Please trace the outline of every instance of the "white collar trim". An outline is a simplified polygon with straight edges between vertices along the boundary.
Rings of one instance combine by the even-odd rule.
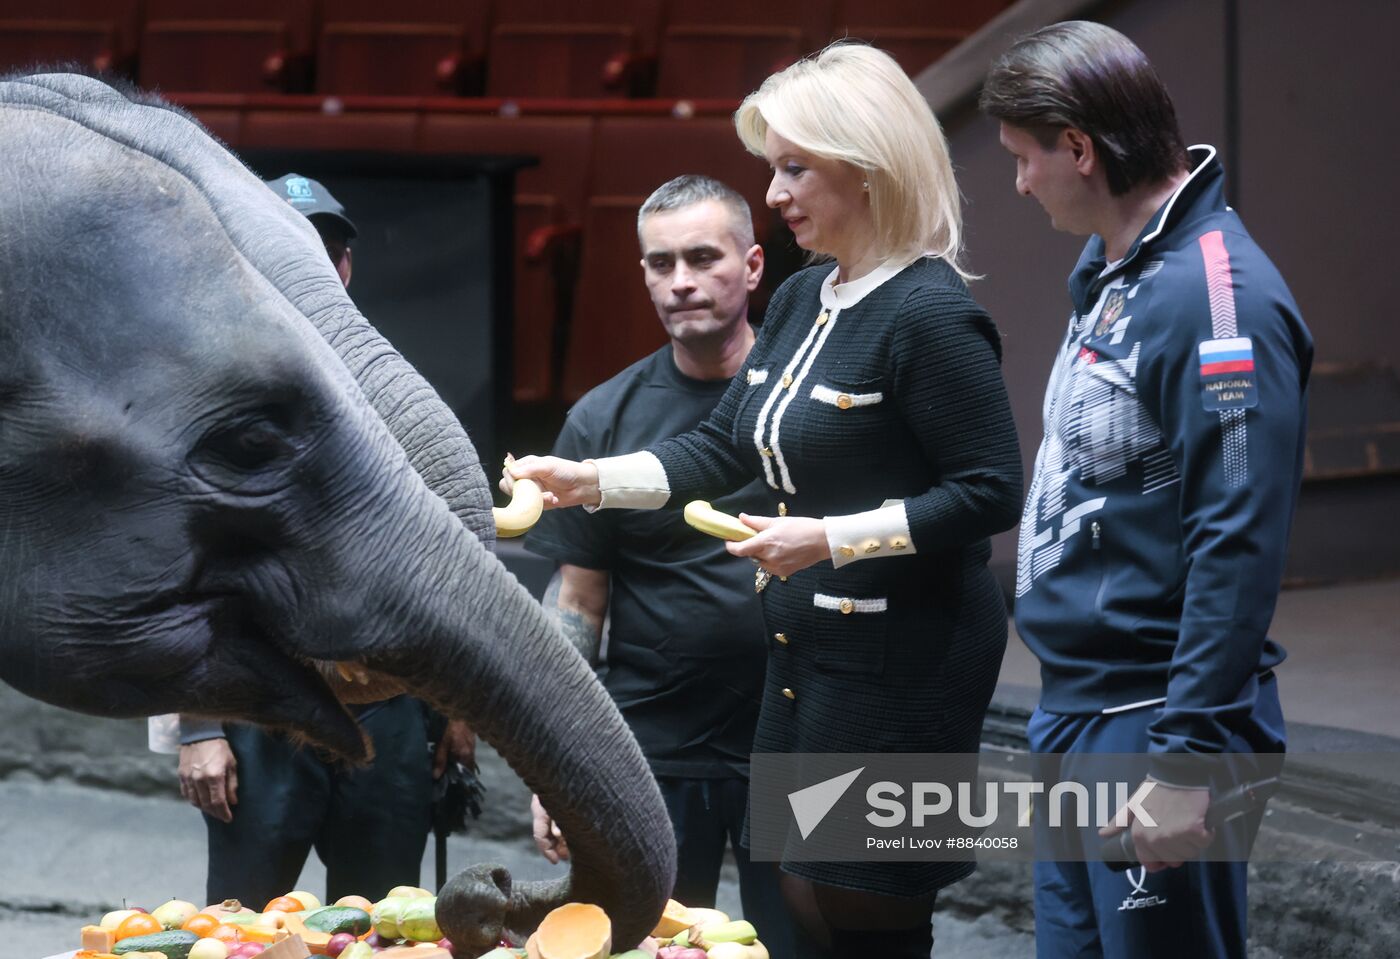
[[[833,269],[821,286],[820,293],[821,304],[827,310],[837,310],[853,307],[881,285],[901,272],[921,256],[890,258],[885,260],[869,273],[855,280],[838,285],[839,266]]]
[[[1202,160],[1194,167],[1168,200],[1156,227],[1152,232],[1141,239],[1139,249],[1157,238],[1162,232],[1166,225],[1176,201],[1196,177],[1217,155],[1216,149],[1208,144],[1197,144],[1188,147],[1188,157],[1191,151],[1198,150],[1208,151]]]

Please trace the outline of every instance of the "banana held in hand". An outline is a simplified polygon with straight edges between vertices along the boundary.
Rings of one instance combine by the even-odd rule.
[[[684,518],[688,524],[704,533],[726,540],[738,542],[746,540],[755,535],[756,531],[742,523],[738,518],[714,509],[707,501],[695,500],[687,504],[684,509]]]
[[[509,538],[522,535],[537,523],[543,511],[543,499],[541,490],[537,483],[530,479],[517,479],[515,483],[511,502],[505,507],[493,507],[493,515],[498,537]]]

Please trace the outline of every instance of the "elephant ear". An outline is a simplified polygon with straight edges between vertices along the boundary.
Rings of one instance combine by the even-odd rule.
[[[330,345],[430,489],[443,499],[461,522],[491,548],[495,541],[491,489],[475,448],[461,424],[431,386],[353,306],[309,221],[281,200],[191,116],[153,96],[134,91],[120,91],[98,80],[73,74],[49,73],[10,79],[7,100],[28,101],[71,118],[129,148],[155,157],[193,181],[239,251]]]

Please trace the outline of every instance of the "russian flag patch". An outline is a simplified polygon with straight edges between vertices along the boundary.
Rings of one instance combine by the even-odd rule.
[[[1258,402],[1252,342],[1248,336],[1206,341],[1199,344],[1200,370],[1203,391],[1202,400],[1204,408],[1208,411],[1253,408]]]

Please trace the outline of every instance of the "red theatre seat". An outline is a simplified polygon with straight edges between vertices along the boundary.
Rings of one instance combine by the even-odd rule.
[[[660,43],[657,94],[668,97],[717,97],[740,98],[757,88],[766,77],[827,44],[831,33],[834,0],[776,0],[759,6],[745,0],[716,0],[701,6],[673,1],[668,11],[667,24]]]
[[[238,146],[245,148],[263,147],[268,148],[342,150],[410,153],[414,151],[419,120],[417,112],[388,110],[356,111],[329,114],[317,109],[268,109],[250,109],[243,114]]]
[[[594,120],[589,117],[500,117],[451,114],[427,114],[420,134],[424,152],[527,155],[538,158],[538,165],[518,171],[515,196],[514,397],[519,402],[547,402],[558,398],[563,342],[577,265],[578,240],[588,182]]]
[[[835,35],[868,41],[890,53],[910,77],[914,77],[1003,10],[1010,0],[858,0],[838,0],[835,22]]]
[[[174,92],[298,92],[306,89],[309,77],[313,11],[312,0],[146,0],[146,19],[141,38],[139,75],[141,84]]]
[[[488,56],[487,94],[495,96],[593,98],[648,93],[653,76],[661,13],[660,0],[516,0],[497,11]]]
[[[468,0],[450,4],[435,0],[398,0],[390,5],[377,0],[339,0],[325,5],[317,68],[317,90],[324,93],[416,96],[478,93],[481,87],[488,14],[486,0]]]
[[[129,72],[134,62],[139,22],[137,0],[51,0],[40,7],[32,0],[3,0],[0,4],[0,70],[50,63],[79,62],[96,71]]]
[[[763,200],[767,182],[766,166],[744,150],[728,117],[680,119],[665,117],[600,117],[594,142],[592,192],[584,217],[584,237],[579,279],[573,306],[563,383],[564,398],[571,401],[667,341],[643,284],[636,230],[636,213],[646,197],[667,179],[686,173],[708,174],[728,183],[748,198],[761,238],[768,220]]]

